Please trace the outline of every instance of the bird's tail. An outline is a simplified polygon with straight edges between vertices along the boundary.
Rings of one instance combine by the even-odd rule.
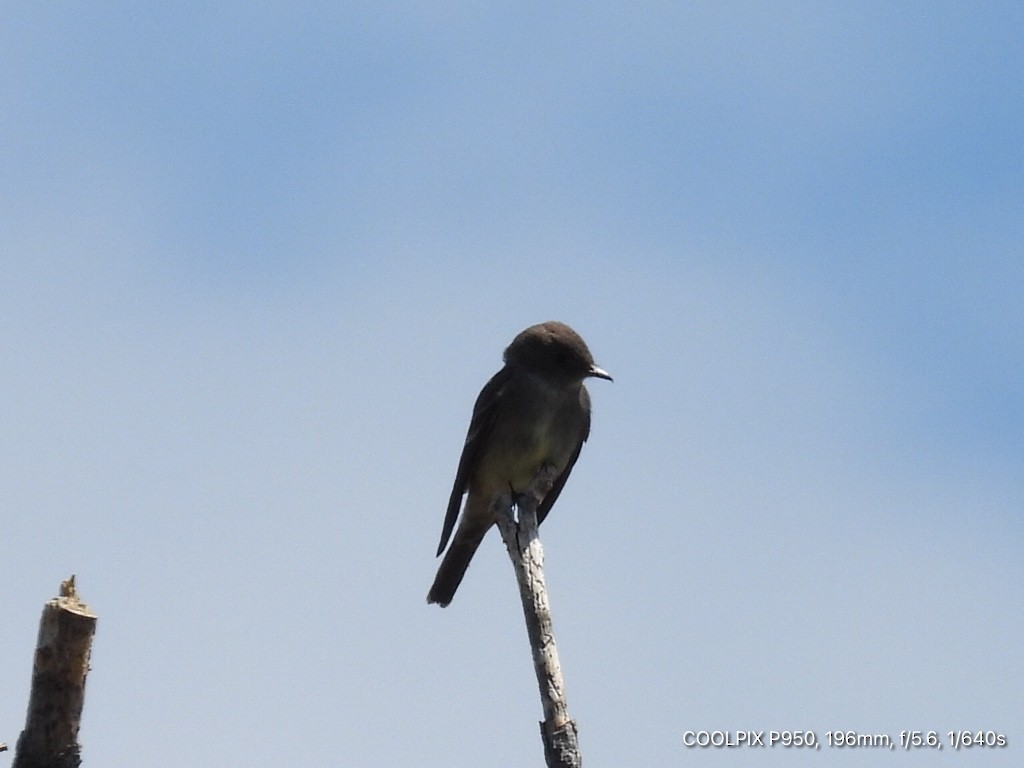
[[[492,524],[490,520],[480,524],[475,524],[464,518],[457,530],[453,540],[441,563],[427,597],[427,602],[446,607],[452,600],[478,547]]]

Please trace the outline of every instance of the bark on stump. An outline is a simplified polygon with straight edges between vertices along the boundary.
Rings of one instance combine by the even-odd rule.
[[[34,659],[31,690],[25,728],[18,739],[12,768],[77,768],[81,765],[80,746],[77,739],[81,720],[92,639],[95,631],[96,615],[78,598],[73,577],[62,583],[60,596],[46,603],[42,614]]]

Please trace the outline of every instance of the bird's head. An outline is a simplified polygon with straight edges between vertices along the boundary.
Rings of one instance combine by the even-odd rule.
[[[611,381],[612,377],[605,371],[597,366],[584,340],[568,325],[554,320],[529,327],[519,333],[505,351],[504,358],[507,365],[519,366],[550,378],[571,381],[581,381],[589,376]]]

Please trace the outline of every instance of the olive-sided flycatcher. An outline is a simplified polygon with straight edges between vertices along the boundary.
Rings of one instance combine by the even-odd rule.
[[[541,465],[552,464],[558,472],[553,485],[537,508],[538,524],[544,520],[564,486],[590,430],[590,399],[583,382],[588,376],[612,380],[608,373],[597,367],[583,339],[567,325],[552,321],[533,326],[519,333],[504,352],[504,366],[484,387],[477,398],[447,509],[437,555],[443,553],[455,526],[464,493],[468,495],[457,530],[435,577],[426,601],[446,607],[451,601],[479,544],[495,521],[490,506],[496,492],[524,493]]]

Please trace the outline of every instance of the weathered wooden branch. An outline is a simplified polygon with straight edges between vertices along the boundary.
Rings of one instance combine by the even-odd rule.
[[[84,690],[97,616],[78,598],[73,577],[61,584],[60,596],[48,602],[43,608],[33,665],[32,684],[25,728],[17,742],[12,768],[77,768],[81,765],[80,746],[77,740],[84,700]]]
[[[514,500],[510,494],[497,494],[492,503],[492,509],[516,573],[545,719],[539,724],[548,768],[578,768],[583,764],[578,745],[576,724],[568,715],[563,682],[552,626],[551,614],[543,572],[543,550],[538,536],[537,507],[551,487],[557,474],[554,467],[545,464],[536,474],[529,489]],[[518,522],[513,512],[514,505],[518,512]]]

